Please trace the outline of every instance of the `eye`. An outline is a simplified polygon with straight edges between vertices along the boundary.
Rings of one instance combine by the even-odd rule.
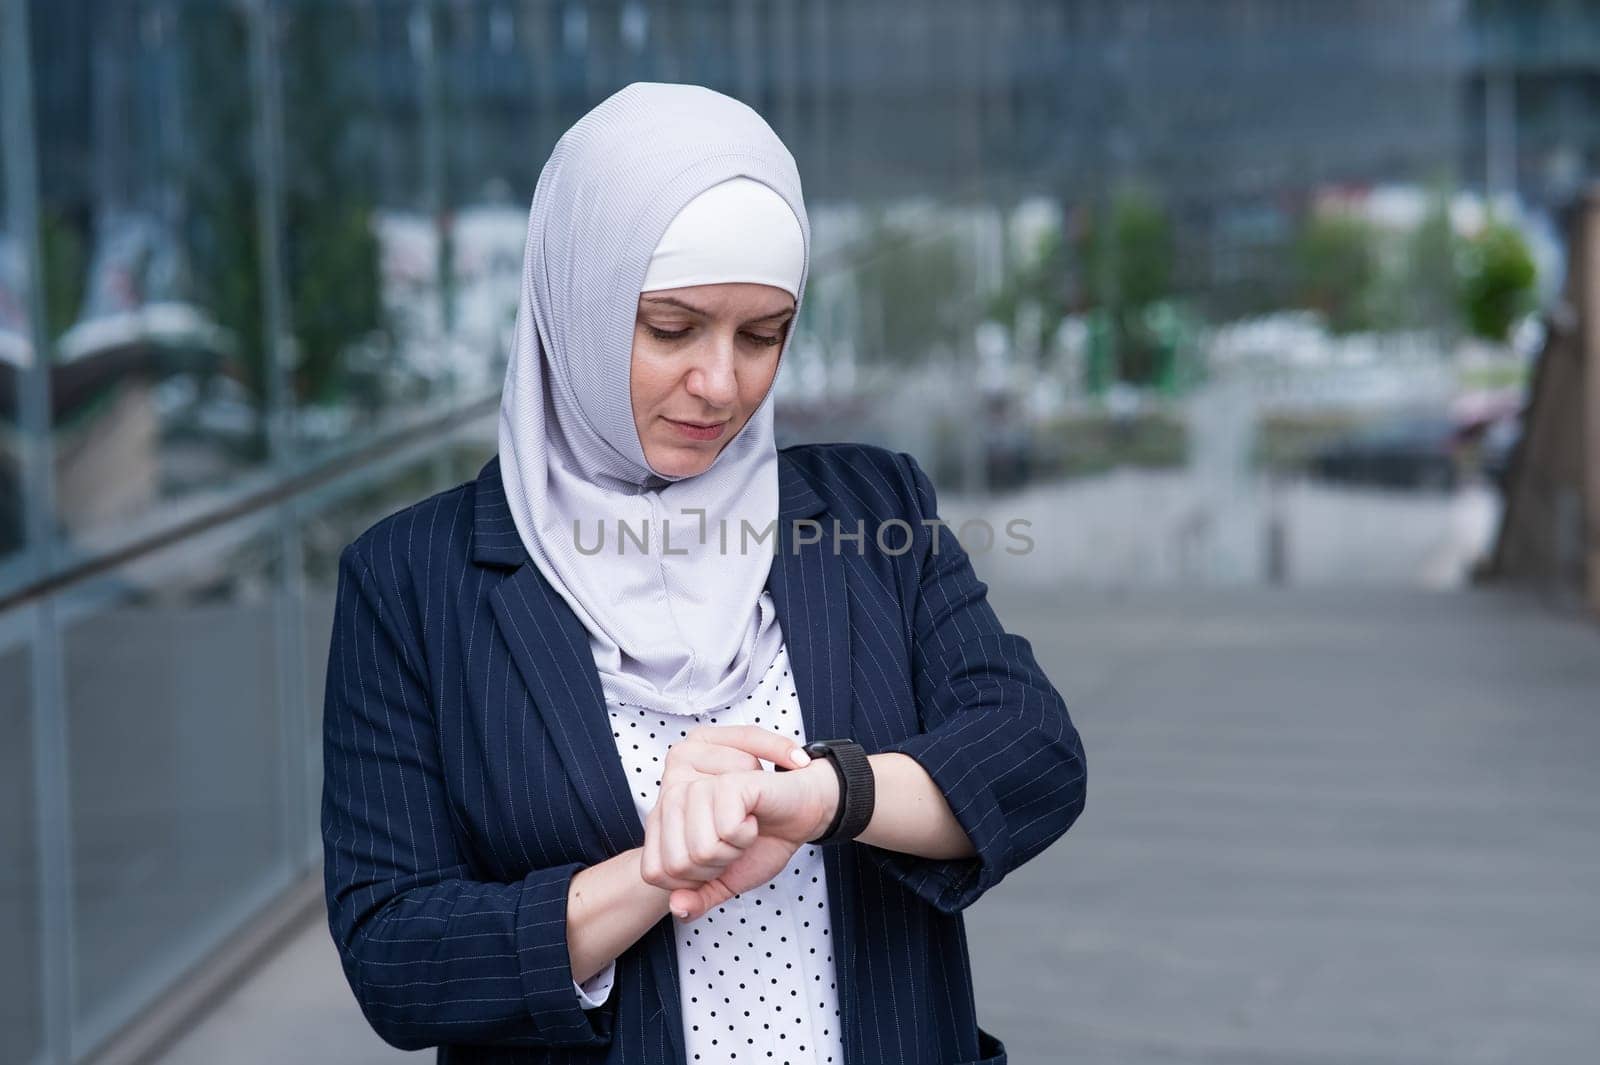
[[[649,334],[658,340],[669,341],[683,339],[690,331],[689,327],[676,331],[665,331],[647,323],[642,323]]]
[[[782,335],[771,336],[746,332],[744,334],[752,342],[762,346],[776,346],[781,343],[784,339]]]

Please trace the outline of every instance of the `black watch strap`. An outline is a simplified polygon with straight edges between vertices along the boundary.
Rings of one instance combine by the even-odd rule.
[[[840,778],[840,800],[834,818],[822,835],[810,842],[814,844],[825,844],[852,840],[864,831],[872,819],[875,803],[875,780],[868,756],[860,744],[848,739],[810,741],[803,748],[811,758],[828,758]]]

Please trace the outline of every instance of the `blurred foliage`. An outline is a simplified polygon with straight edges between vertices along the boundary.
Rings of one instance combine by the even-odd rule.
[[[1086,267],[1085,290],[1091,302],[1098,305],[1116,304],[1137,310],[1170,293],[1174,253],[1172,228],[1162,205],[1148,193],[1125,189],[1112,198],[1109,230],[1094,216],[1081,232],[1079,252]],[[1114,265],[1110,271],[1101,268],[1109,255]],[[1111,244],[1102,243],[1108,230]]]
[[[1464,390],[1498,390],[1527,387],[1531,376],[1530,365],[1521,361],[1474,366],[1464,366],[1458,371],[1457,378],[1460,387]]]
[[[1172,226],[1163,205],[1146,192],[1123,189],[1112,198],[1108,222],[1094,215],[1078,234],[1077,247],[1085,309],[1099,309],[1103,317],[1100,336],[1109,349],[1105,355],[1114,367],[1113,378],[1141,385],[1153,384],[1170,369],[1170,346],[1154,327],[1160,319],[1147,313],[1152,305],[1171,296],[1175,253]]]
[[[296,396],[304,404],[331,404],[341,400],[340,373],[349,344],[384,328],[378,241],[373,225],[373,206],[367,191],[373,186],[361,148],[348,135],[359,96],[344,82],[350,66],[342,60],[349,49],[340,34],[345,15],[330,5],[300,5],[286,11],[283,93],[287,127],[285,173],[287,209],[285,257],[298,353],[294,376]]]
[[[1507,340],[1513,324],[1536,307],[1537,269],[1526,243],[1515,228],[1492,219],[1479,233],[1466,242],[1462,256],[1460,300],[1468,328],[1475,335],[1498,343]]]
[[[1454,231],[1449,211],[1449,200],[1443,189],[1436,189],[1426,214],[1406,243],[1404,261],[1405,277],[1385,286],[1385,290],[1398,296],[1400,305],[1389,318],[1401,326],[1436,330],[1451,336],[1460,328],[1458,265],[1461,243]]]
[[[42,206],[39,237],[43,262],[46,329],[50,338],[60,337],[75,321],[85,296],[88,266],[81,226],[71,223],[53,206]]]
[[[183,236],[199,289],[195,297],[233,337],[237,376],[259,411],[266,393],[266,369],[262,256],[254,166],[256,152],[252,134],[256,127],[248,79],[239,69],[249,58],[248,27],[241,7],[186,5],[175,13],[181,24],[176,38],[182,42],[189,149],[177,159],[175,177],[188,202]],[[266,456],[266,425],[259,418],[244,456],[256,461]]]
[[[349,155],[345,134],[351,105],[342,83],[338,11],[318,6],[297,6],[285,15],[290,45],[283,54],[285,282],[290,326],[295,340],[291,399],[300,403],[337,403],[341,362],[349,345],[380,328],[382,321],[378,244],[364,180]],[[203,288],[199,299],[236,339],[239,377],[258,408],[263,406],[267,387],[266,316],[255,131],[258,123],[250,92],[251,78],[240,76],[239,63],[249,56],[248,24],[237,8],[186,5],[178,17],[192,22],[176,36],[185,43],[190,151],[184,153],[180,177],[190,199],[188,246]],[[264,425],[254,449],[265,454]]]
[[[1398,237],[1388,236],[1367,220],[1347,214],[1312,215],[1306,221],[1293,251],[1297,280],[1296,302],[1322,313],[1331,332],[1344,333],[1372,330],[1432,330],[1448,341],[1464,333],[1503,343],[1518,319],[1536,309],[1536,267],[1524,238],[1512,225],[1491,220],[1479,234],[1464,238],[1455,232],[1450,216],[1448,190],[1437,185],[1426,214],[1411,233]],[[1398,242],[1398,254],[1384,254]]]
[[[1367,220],[1343,214],[1312,214],[1305,223],[1290,253],[1297,281],[1297,299],[1302,305],[1321,312],[1330,330],[1337,334],[1355,332],[1371,328],[1375,320],[1373,305],[1380,277],[1376,230]]]
[[[1070,267],[1067,244],[1059,227],[1044,231],[1032,246],[1015,250],[1016,261],[1005,282],[991,299],[985,313],[988,319],[1002,323],[1014,337],[1019,327],[1022,308],[1032,306],[1039,315],[1037,325],[1039,336],[1046,341],[1053,336],[1069,309],[1069,277]]]

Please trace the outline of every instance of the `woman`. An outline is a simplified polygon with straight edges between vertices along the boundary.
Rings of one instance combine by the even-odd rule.
[[[933,487],[910,455],[856,444],[774,446],[771,391],[806,286],[810,234],[794,160],[760,116],[738,101],[697,86],[635,82],[604,101],[562,136],[540,177],[530,213],[521,302],[503,399],[499,453],[474,479],[383,519],[343,551],[326,694],[323,827],[330,926],[350,985],[375,1031],[397,1048],[439,1047],[440,1062],[1005,1062],[1003,1044],[977,1025],[961,911],[1069,828],[1084,807],[1085,763],[1078,733],[1024,638],[1004,631],[956,538],[938,523]]]

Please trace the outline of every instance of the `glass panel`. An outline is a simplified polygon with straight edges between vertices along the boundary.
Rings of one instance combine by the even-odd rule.
[[[296,355],[293,380],[298,446],[312,453],[429,413],[458,398],[491,395],[499,388],[518,289],[526,216],[539,154],[528,144],[524,108],[492,109],[484,94],[514,93],[531,77],[512,49],[523,38],[521,4],[486,10],[480,5],[398,5],[344,2],[282,5],[272,13],[278,28],[284,126],[285,269]],[[472,75],[477,95],[462,101],[452,71],[499,58],[500,65]],[[521,163],[511,180],[490,181],[498,172],[481,160],[484,154]],[[452,43],[458,33],[478,34],[480,50],[463,59]]]
[[[0,1065],[20,1065],[33,1060],[44,1044],[43,970],[40,949],[40,858],[38,845],[31,667],[32,610],[14,610],[0,617],[0,788]],[[8,14],[0,14],[0,575],[23,545],[22,457],[17,404],[23,372],[34,362],[28,260],[18,230],[19,205],[13,198],[7,165],[17,147],[4,140],[20,127],[6,111],[15,101],[7,91],[15,71],[7,71],[6,34],[14,23]]]
[[[191,963],[287,882],[282,844],[282,767],[271,588],[275,563],[268,531],[222,530],[75,589],[61,601],[69,738],[78,1020],[87,1046],[163,990],[182,967]]]
[[[462,387],[467,394],[496,394],[501,386],[515,322],[530,204],[539,173],[559,131],[550,129],[547,116],[561,86],[549,73],[563,31],[551,16],[583,23],[587,37],[606,30],[609,47],[617,20],[606,4],[562,5],[516,4],[490,1],[439,7],[432,60],[439,69],[435,100],[423,99],[425,128],[431,104],[437,131],[423,147],[442,156],[435,182],[448,252],[448,282],[442,292],[442,303]]]
[[[18,401],[24,370],[33,364],[32,323],[28,257],[14,216],[20,206],[11,199],[6,161],[11,150],[0,133],[0,574],[5,573],[5,563],[21,549],[24,533],[22,462]],[[0,74],[0,116],[5,116],[7,77]],[[16,129],[18,124],[0,121],[0,129]],[[0,48],[4,48],[5,25],[0,23]],[[0,576],[0,587],[7,582]],[[6,61],[0,52],[0,64]]]
[[[226,488],[266,458],[266,368],[249,52],[242,5],[138,1],[98,6],[89,18],[81,5],[31,5],[35,26],[42,242],[50,330],[55,346],[52,380],[57,458],[57,515],[70,546],[93,548],[139,531],[163,502]]]
[[[26,644],[0,647],[0,725],[6,739],[0,743],[0,1065],[20,1065],[31,1060],[42,1044],[42,975],[39,951],[39,872],[37,842],[29,654]]]
[[[417,412],[432,394],[440,361],[420,367],[411,358],[437,338],[426,292],[432,290],[434,260],[427,246],[426,225],[393,226],[387,207],[409,201],[418,183],[413,92],[419,77],[405,30],[414,5],[322,3],[277,6],[276,19],[284,135],[283,183],[285,276],[297,357],[293,380],[298,444],[312,450],[336,444],[354,432],[370,431],[401,407]]]

